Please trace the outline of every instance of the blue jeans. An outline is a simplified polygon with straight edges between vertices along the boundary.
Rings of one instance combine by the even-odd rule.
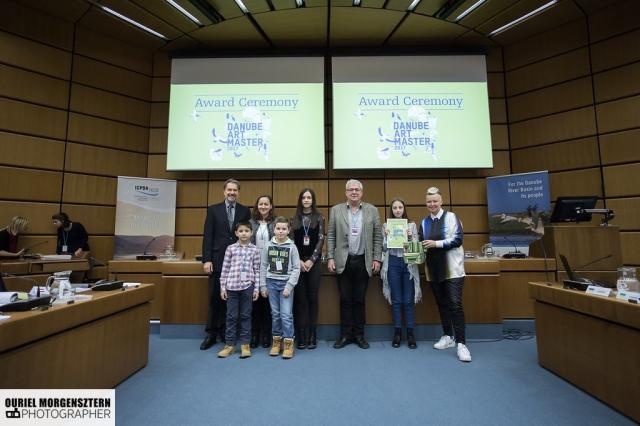
[[[226,322],[225,343],[234,346],[237,340],[242,344],[248,344],[251,332],[251,322],[252,302],[254,287],[253,285],[244,290],[228,290],[227,293],[228,298],[227,303]]]
[[[285,338],[294,338],[294,333],[293,316],[292,312],[294,299],[292,290],[287,298],[282,294],[286,284],[287,280],[276,280],[267,278],[267,283],[268,295],[271,308],[272,324],[272,334],[275,336],[281,336]]]
[[[392,305],[392,315],[395,328],[400,328],[402,324],[402,310],[404,309],[406,323],[408,328],[413,328],[414,324],[414,302],[415,292],[414,283],[410,275],[407,265],[401,257],[389,255],[388,260],[387,278],[389,283]]]

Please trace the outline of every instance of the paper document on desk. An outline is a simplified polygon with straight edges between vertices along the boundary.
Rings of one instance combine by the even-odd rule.
[[[123,282],[123,287],[126,288],[136,288],[140,286],[141,284],[142,283],[130,282],[125,282],[124,284]]]
[[[42,255],[41,258],[43,260],[49,260],[47,261],[56,260],[60,260],[58,261],[66,260],[70,260],[72,259],[72,255],[66,254],[59,254],[61,255],[55,254],[51,254],[53,255]]]
[[[10,292],[0,292],[0,306],[9,303],[16,302],[18,299],[18,292],[12,292],[8,291]]]
[[[0,315],[0,321],[10,319],[10,316],[8,315]]]

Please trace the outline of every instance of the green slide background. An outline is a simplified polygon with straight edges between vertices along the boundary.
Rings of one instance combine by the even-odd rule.
[[[333,149],[334,167],[338,169],[353,168],[482,168],[492,167],[492,156],[487,87],[485,82],[385,83],[333,83]],[[421,97],[462,97],[464,101],[462,110],[437,110],[444,107],[423,106],[424,110],[437,118],[435,144],[437,159],[423,146],[404,148],[404,154],[392,143],[382,142],[378,132],[379,126],[390,139],[394,139],[391,112],[398,114],[403,122],[412,121],[409,115],[409,106],[403,105],[404,96]],[[358,106],[362,96],[369,98],[388,98],[396,95],[400,97],[400,106]],[[378,150],[386,147],[391,148],[385,153],[379,154]]]
[[[294,83],[290,84],[187,84],[171,85],[168,139],[167,170],[179,170],[226,169],[230,170],[287,169],[321,169],[325,168],[324,141],[324,92],[322,83]],[[288,99],[295,98],[299,100],[294,111],[276,107],[255,107],[259,110],[258,117],[263,113],[271,120],[270,137],[268,144],[268,159],[257,147],[241,147],[231,151],[226,143],[214,140],[211,128],[216,128],[216,136],[223,140],[227,140],[227,112],[233,115],[237,122],[251,122],[251,118],[243,118],[244,108],[238,105],[241,97],[256,99]],[[195,107],[198,96],[206,100],[235,98],[235,105],[231,107]],[[245,132],[245,137],[265,137],[261,132]],[[198,116],[196,121],[193,116],[195,110]]]

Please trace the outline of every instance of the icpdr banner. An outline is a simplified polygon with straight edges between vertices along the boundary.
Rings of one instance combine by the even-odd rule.
[[[114,258],[135,258],[135,256],[146,252],[150,254],[159,252],[169,245],[174,246],[175,229],[176,181],[170,180],[129,177],[118,177],[115,231]]]
[[[544,227],[550,220],[550,199],[548,171],[526,173],[501,176],[487,178],[487,194],[489,221],[490,241],[497,256],[517,249],[527,255],[530,243],[544,235]]]

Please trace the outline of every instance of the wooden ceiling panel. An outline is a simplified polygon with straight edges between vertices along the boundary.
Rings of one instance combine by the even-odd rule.
[[[67,0],[62,2],[58,1],[44,0],[19,0],[19,3],[42,11],[53,16],[55,16],[71,22],[75,22],[80,19],[85,12],[89,9],[90,5],[83,0]]]
[[[6,1],[1,8],[3,13],[0,19],[0,28],[14,34],[19,35],[67,50],[71,50],[73,41],[73,23],[50,15],[42,11],[11,1]]]
[[[374,8],[382,8],[386,0],[362,0],[361,3],[361,7]]]
[[[624,0],[574,0],[587,14],[591,14],[602,9],[607,8],[616,4],[624,2]],[[629,0],[629,2],[636,2],[636,0]]]
[[[234,0],[205,0],[209,3],[226,19],[230,19],[243,16],[244,14],[240,8],[239,8]]]
[[[409,5],[411,4],[412,0],[389,0],[386,6],[386,9],[390,10],[394,10],[406,12],[408,8]]]
[[[330,39],[331,46],[351,47],[356,46],[380,46],[403,17],[406,13],[379,9],[373,9],[357,7],[346,7],[344,8],[332,8],[331,14]]]
[[[454,45],[472,48],[475,47],[490,47],[497,46],[497,43],[484,35],[479,33],[474,30],[469,30],[453,41]]]
[[[243,0],[243,2],[249,11],[250,13],[254,14],[266,12],[270,12],[270,8],[266,0]]]
[[[431,16],[437,12],[446,2],[448,0],[422,0],[417,6],[414,11],[418,13]]]
[[[468,30],[458,25],[438,19],[426,16],[414,14],[410,14],[403,22],[390,39],[389,44],[393,46],[427,46],[453,44],[453,40],[465,33]]]
[[[305,0],[305,3],[306,7],[327,7],[328,5],[328,1],[330,0]]]
[[[353,0],[332,0],[331,3],[332,8],[337,7],[353,7]]]
[[[200,27],[189,18],[172,6],[165,0],[130,0],[141,8],[154,15],[184,33],[187,33]],[[200,19],[197,15],[190,11],[188,1],[183,1],[181,6],[199,20]],[[201,22],[205,25],[210,22],[206,20]]]
[[[624,2],[617,5],[593,14],[589,22],[591,41],[593,43],[615,35],[621,34],[638,28],[638,17],[640,17],[640,1],[634,0]]]
[[[198,49],[202,44],[189,35],[185,35],[167,43],[161,50],[168,51],[183,51],[194,50]]]
[[[514,4],[513,0],[488,0],[458,22],[460,24],[470,28],[476,28],[488,20],[499,14]],[[465,4],[465,8],[462,8],[456,13],[450,17],[452,21],[474,3]]]
[[[165,41],[131,25],[96,8],[92,7],[83,17],[79,22],[79,24],[89,29],[145,49],[156,49],[162,47],[165,43]]]
[[[229,20],[194,31],[189,35],[201,42],[204,48],[225,50],[232,49],[251,49],[268,47],[268,43],[246,17]]]
[[[254,17],[258,23],[276,47],[317,47],[326,45],[327,35],[327,16],[328,12],[326,8],[306,8],[291,9],[256,15]]]
[[[180,37],[184,33],[175,27],[166,23],[154,15],[141,8],[128,0],[104,0],[100,3],[119,13],[128,17],[149,28],[162,34],[170,40]]]
[[[276,10],[289,9],[296,8],[296,4],[295,0],[272,0],[273,5]]]
[[[568,22],[584,18],[582,11],[572,2],[565,1],[559,3],[553,7],[545,11],[540,15],[533,17],[528,20],[523,22],[500,34],[496,35],[493,39],[502,45],[507,45],[560,26]]]

